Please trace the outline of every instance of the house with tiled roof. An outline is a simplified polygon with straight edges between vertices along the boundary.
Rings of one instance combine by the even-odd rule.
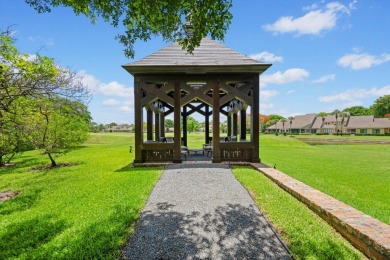
[[[375,135],[379,135],[390,134],[390,118],[374,118],[374,116],[349,116],[345,117],[333,115],[321,116],[316,116],[316,114],[309,114],[298,116],[291,120],[291,133],[333,134],[352,134]],[[290,133],[290,120],[286,120],[286,122],[279,121],[275,124],[267,128],[266,132],[270,133],[283,132]]]
[[[347,133],[354,134],[363,134],[372,135],[379,134],[381,135],[390,133],[390,119],[388,118],[375,118],[371,115],[372,116],[350,116],[348,124],[346,128],[347,128]]]
[[[313,124],[311,129],[311,133],[315,134],[316,133],[330,134],[339,133],[346,133],[346,126],[348,123],[348,117],[344,117],[333,115],[328,115],[323,117],[319,117],[317,116],[314,123]]]
[[[293,133],[311,133],[311,128],[316,118],[316,114],[312,113],[314,114],[298,115],[291,120],[292,121],[288,120],[285,121],[283,126],[283,122],[279,121],[275,124],[267,128],[267,132],[270,133],[280,132]]]

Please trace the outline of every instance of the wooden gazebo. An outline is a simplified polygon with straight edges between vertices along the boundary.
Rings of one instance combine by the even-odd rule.
[[[201,42],[200,47],[196,48],[193,54],[189,54],[176,43],[160,50],[138,61],[123,66],[134,78],[135,122],[135,158],[134,163],[161,162],[171,162],[178,163],[182,162],[182,147],[187,145],[187,117],[196,111],[205,117],[205,145],[212,139],[212,162],[217,163],[224,161],[236,161],[259,162],[259,76],[272,65],[261,63],[235,51],[213,40],[205,38]],[[174,135],[172,142],[165,142],[165,117],[172,113],[174,114]],[[220,118],[221,114],[227,116],[227,136],[238,137],[240,138],[220,138]],[[247,109],[250,110],[250,131],[249,138],[247,138],[246,114]],[[144,137],[143,121],[146,109],[146,137]],[[210,116],[212,116],[212,138],[210,138]],[[182,119],[183,125],[182,132],[180,125]],[[236,132],[240,124],[240,133]],[[155,126],[153,132],[153,122]]]

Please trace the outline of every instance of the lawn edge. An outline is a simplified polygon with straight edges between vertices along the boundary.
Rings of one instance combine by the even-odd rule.
[[[354,208],[299,181],[275,169],[271,168],[264,164],[260,163],[250,163],[249,166],[260,172],[275,183],[284,190],[296,198],[307,206],[315,213],[323,219],[329,224],[345,238],[356,248],[370,258],[377,259],[390,259],[390,237],[385,235],[390,233],[390,226],[378,220],[359,211]]]

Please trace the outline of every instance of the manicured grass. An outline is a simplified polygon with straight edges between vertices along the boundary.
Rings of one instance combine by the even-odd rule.
[[[312,146],[288,136],[260,135],[260,141],[261,145],[260,150],[260,155],[263,163],[270,165],[276,164],[277,169],[301,181],[354,207],[359,210],[384,222],[390,225],[390,194],[389,190],[390,184],[390,145],[368,145],[364,144],[352,145],[316,145]]]
[[[281,235],[291,251],[295,259],[361,259],[365,257],[355,249],[332,228],[325,222],[303,204],[291,196],[262,174],[254,169],[247,167],[234,167],[233,171],[237,179],[249,190],[264,213]]]
[[[17,197],[0,204],[0,259],[16,258],[27,259],[51,259],[55,258],[70,259],[117,259],[120,249],[124,244],[129,235],[148,196],[162,172],[162,168],[130,168],[129,165],[133,160],[134,153],[130,154],[129,149],[130,144],[134,144],[133,135],[112,133],[113,134],[93,134],[84,146],[78,147],[64,156],[58,158],[58,163],[65,162],[70,162],[76,165],[51,170],[31,171],[31,167],[40,165],[49,164],[48,158],[35,151],[25,153],[18,159],[19,163],[14,167],[0,168],[0,191],[10,190],[22,192]]]

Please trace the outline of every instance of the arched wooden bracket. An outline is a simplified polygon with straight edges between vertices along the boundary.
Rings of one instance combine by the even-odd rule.
[[[174,99],[167,94],[173,90],[173,84],[167,83],[169,84],[164,84],[162,87],[158,88],[156,84],[149,84],[142,82],[141,81],[140,86],[142,90],[148,93],[149,94],[144,97],[143,97],[141,101],[141,105],[145,107],[152,102],[153,102],[159,99],[171,105],[172,107],[174,104]]]
[[[225,96],[221,97],[220,102],[220,106],[221,106],[233,100],[234,99],[238,99],[242,101],[246,104],[251,106],[253,102],[250,94],[253,87],[253,81],[252,83],[251,81],[246,84],[244,84],[236,88],[224,82],[220,83],[220,87],[223,91],[227,93]]]
[[[192,101],[197,99],[211,106],[213,103],[213,99],[209,96],[206,93],[212,89],[212,85],[208,83],[198,88],[194,88],[189,85],[183,82],[180,84],[180,88],[185,91],[187,95],[181,98],[180,102],[181,106],[182,106],[186,105]]]

